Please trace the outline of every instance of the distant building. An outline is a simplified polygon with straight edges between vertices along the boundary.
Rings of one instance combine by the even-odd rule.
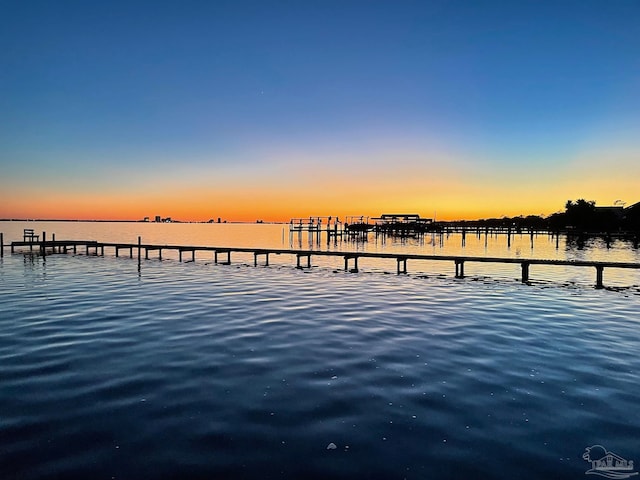
[[[161,216],[157,215],[155,217],[155,222],[160,223],[162,221]]]

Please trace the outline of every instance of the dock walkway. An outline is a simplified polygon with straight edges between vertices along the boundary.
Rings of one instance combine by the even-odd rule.
[[[640,263],[569,260],[537,259],[531,258],[480,257],[474,256],[409,254],[397,253],[365,252],[332,251],[266,248],[174,245],[144,244],[138,236],[138,243],[103,242],[88,240],[47,240],[43,231],[43,239],[39,241],[12,241],[10,245],[11,253],[15,253],[16,249],[27,248],[44,256],[54,253],[67,253],[72,250],[75,254],[81,248],[88,255],[92,254],[104,256],[106,248],[112,248],[116,258],[123,249],[132,259],[136,253],[139,263],[143,255],[145,259],[149,259],[149,252],[158,252],[158,258],[162,259],[162,252],[168,250],[178,252],[179,260],[183,261],[183,254],[189,254],[192,261],[196,261],[196,252],[208,252],[213,254],[214,263],[231,264],[232,253],[253,253],[255,267],[259,262],[259,258],[264,258],[264,265],[269,266],[269,255],[290,255],[296,258],[296,268],[311,268],[311,256],[342,257],[344,261],[344,270],[355,273],[359,271],[358,260],[370,258],[396,260],[397,274],[407,274],[407,261],[425,261],[452,262],[455,267],[455,278],[465,278],[464,266],[468,263],[488,263],[521,264],[521,281],[527,284],[530,280],[530,266],[535,265],[580,267],[590,267],[596,270],[595,288],[604,288],[603,278],[604,268],[640,269]],[[0,233],[0,256],[4,254],[5,247],[2,233]]]

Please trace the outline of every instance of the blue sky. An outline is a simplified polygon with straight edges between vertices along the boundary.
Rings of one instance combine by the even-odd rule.
[[[486,193],[457,199],[476,206],[481,196],[488,212],[514,195],[508,184],[523,179],[538,195],[530,194],[517,206],[521,213],[549,213],[551,197],[559,210],[567,199],[579,196],[610,204],[616,192],[630,202],[637,201],[629,176],[637,173],[640,121],[640,1],[573,1],[271,2],[161,2],[0,2],[0,161],[3,171],[0,188],[13,194],[33,188],[47,199],[80,198],[91,193],[106,199],[94,205],[99,217],[119,216],[106,210],[109,198],[120,200],[161,183],[164,194],[185,201],[184,192],[195,185],[200,190],[199,201],[207,201],[205,177],[224,182],[225,194],[208,200],[229,205],[230,217],[245,185],[263,185],[266,196],[313,178],[341,178],[337,188],[349,187],[344,177],[364,173],[370,186],[425,176],[425,191],[444,193],[421,200],[414,195],[399,203],[411,211],[453,205],[443,186],[454,177],[476,189],[486,184]],[[603,170],[600,157],[618,172],[604,179],[610,188],[602,190]],[[305,207],[323,211],[322,196],[317,195]],[[454,208],[460,217],[476,212],[460,203]],[[566,191],[556,184],[547,191],[550,180],[567,178]],[[398,202],[398,190],[391,188],[388,203]],[[160,199],[158,192],[149,195],[149,206]],[[384,173],[389,170],[403,172],[397,178]],[[0,216],[13,216],[6,205]],[[568,178],[582,164],[580,175]],[[437,186],[430,171],[442,179]],[[361,193],[376,196],[374,188]]]

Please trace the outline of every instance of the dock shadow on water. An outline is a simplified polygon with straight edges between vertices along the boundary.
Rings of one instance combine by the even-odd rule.
[[[293,268],[240,268],[200,263],[146,262],[141,276],[136,275],[136,262],[111,257],[53,256],[45,260],[14,255],[0,260],[0,413],[0,471],[3,479],[88,478],[240,478],[499,479],[580,478],[593,466],[582,458],[585,448],[600,445],[631,461],[640,458],[637,447],[640,361],[638,357],[640,297],[611,291],[498,282],[474,282],[392,275],[347,275],[317,268],[311,275]]]

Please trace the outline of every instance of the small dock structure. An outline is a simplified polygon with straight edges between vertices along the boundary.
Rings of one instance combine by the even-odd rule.
[[[486,263],[519,264],[521,268],[521,282],[529,284],[531,267],[536,265],[582,267],[594,268],[596,273],[595,288],[604,288],[604,268],[629,269],[640,270],[640,263],[593,261],[540,259],[530,258],[514,258],[413,254],[395,253],[342,251],[236,247],[144,244],[138,236],[138,243],[103,242],[88,240],[56,240],[54,234],[51,240],[47,240],[46,233],[42,232],[41,239],[31,238],[20,241],[12,241],[10,245],[11,253],[28,248],[31,255],[40,255],[63,254],[82,250],[88,255],[105,255],[105,249],[112,249],[117,258],[120,251],[125,250],[130,258],[137,256],[139,269],[143,257],[149,260],[149,252],[158,251],[158,258],[162,259],[163,249],[178,252],[179,260],[183,262],[183,255],[188,254],[192,261],[196,261],[196,252],[205,252],[213,256],[214,263],[231,264],[233,253],[253,254],[253,266],[258,266],[260,258],[264,258],[264,265],[269,266],[269,255],[290,255],[296,258],[296,269],[312,268],[312,257],[318,256],[327,257],[341,257],[344,261],[344,270],[355,273],[359,271],[358,259],[388,259],[396,262],[397,274],[404,274],[408,272],[408,261],[424,262],[429,261],[453,263],[455,268],[455,278],[465,278],[465,264],[474,263]],[[0,232],[0,256],[4,255],[4,236]]]
[[[346,217],[344,227],[345,234],[351,239],[355,240],[366,241],[368,237],[368,233],[374,228],[374,224],[370,223],[370,217],[366,216],[361,216],[354,215]]]
[[[292,242],[295,234],[300,240],[303,234],[307,234],[310,240],[315,239],[319,244],[322,234],[326,234],[328,242],[332,238],[336,239],[341,237],[344,233],[343,224],[338,217],[328,216],[311,216],[303,218],[292,218],[289,223],[289,240]]]
[[[432,231],[434,224],[433,219],[427,218],[421,218],[419,214],[383,214],[379,217],[374,219],[375,223],[374,230],[377,235],[385,235],[401,237],[421,237],[426,233]]]

